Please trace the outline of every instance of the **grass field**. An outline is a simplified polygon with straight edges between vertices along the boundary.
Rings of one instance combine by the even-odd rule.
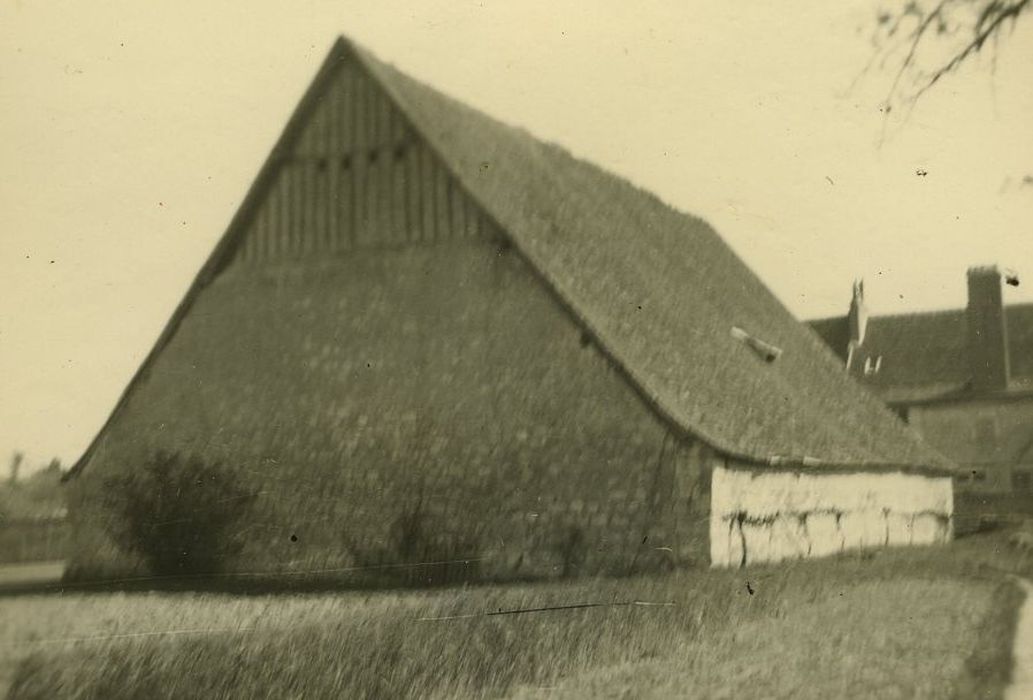
[[[740,571],[682,572],[664,576],[402,592],[234,596],[209,593],[74,593],[0,598],[0,685],[9,685],[11,698],[352,697],[799,697],[994,697],[1007,680],[1015,611],[1022,597],[1001,571],[1015,566],[1009,555],[999,552],[1000,538],[975,537],[948,547],[889,551],[872,558],[851,557]]]

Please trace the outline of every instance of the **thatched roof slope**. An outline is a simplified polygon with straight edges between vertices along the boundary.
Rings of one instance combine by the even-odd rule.
[[[515,243],[664,415],[722,451],[758,463],[790,462],[848,468],[885,466],[942,467],[944,460],[848,377],[821,340],[793,317],[705,221],[673,209],[651,194],[520,129],[507,126],[420,83],[343,40],[336,51],[354,50],[432,145],[464,186],[512,237]],[[732,334],[733,326],[783,351],[771,362]]]
[[[840,469],[894,469],[943,472],[950,466],[876,399],[847,376],[833,354],[807,326],[798,322],[704,221],[678,211],[626,181],[515,128],[507,126],[408,77],[342,38],[337,42],[227,231],[108,421],[114,421],[135,384],[171,337],[196,296],[218,275],[266,187],[277,156],[301,130],[306,113],[339,65],[358,59],[386,91],[463,187],[496,223],[596,342],[664,419],[729,456],[755,464]],[[93,445],[72,471],[78,471],[89,458]]]

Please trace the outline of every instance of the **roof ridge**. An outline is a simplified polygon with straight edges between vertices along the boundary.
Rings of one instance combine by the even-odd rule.
[[[923,317],[944,316],[956,314],[963,314],[966,310],[966,306],[941,309],[933,309],[877,314],[869,314],[867,321]],[[806,318],[803,322],[809,324],[827,322],[840,321],[846,318],[848,314],[844,314]],[[1003,305],[1005,312],[1014,310],[1033,311],[1033,302],[1015,302]]]

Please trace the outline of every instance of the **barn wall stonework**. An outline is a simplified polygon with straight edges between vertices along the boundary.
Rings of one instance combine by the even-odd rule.
[[[70,485],[75,535],[71,578],[139,573],[141,564],[116,547],[104,527],[103,490],[106,477],[134,468],[162,449],[228,465],[259,498],[244,524],[247,544],[230,569],[277,572],[406,566],[417,560],[474,559],[476,575],[490,579],[624,572],[668,566],[707,564],[708,462],[705,447],[671,433],[500,235],[489,232],[477,239],[452,239],[362,250],[319,261],[256,264],[240,259],[202,292],[170,342],[138,384],[83,471]],[[398,543],[400,523],[418,520],[419,542],[407,550]]]
[[[713,566],[733,566],[831,555],[845,551],[902,545],[934,544],[948,541],[952,534],[953,496],[950,478],[897,473],[814,474],[785,471],[759,471],[754,469],[719,466],[713,470],[710,527],[711,560]]]

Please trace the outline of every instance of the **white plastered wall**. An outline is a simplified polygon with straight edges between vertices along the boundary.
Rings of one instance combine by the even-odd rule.
[[[949,541],[952,535],[953,495],[951,478],[899,473],[839,473],[820,474],[785,471],[763,471],[716,466],[713,471],[711,489],[710,544],[712,566],[719,567],[831,555],[845,550],[906,545],[931,544]]]

